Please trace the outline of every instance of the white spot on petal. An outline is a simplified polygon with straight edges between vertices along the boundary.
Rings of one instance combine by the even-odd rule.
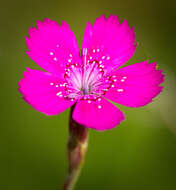
[[[123,89],[117,89],[118,92],[123,92]]]
[[[57,61],[57,59],[58,58],[54,57],[54,60]]]
[[[55,84],[51,82],[50,85],[54,85]]]
[[[105,56],[102,56],[102,59],[105,59]]]
[[[59,96],[63,93],[61,91],[56,94],[58,96]]]
[[[51,52],[50,51],[50,55],[53,55],[55,53]]]
[[[101,109],[103,107],[100,105],[98,105],[98,108]]]
[[[126,80],[122,79],[121,78],[121,82],[124,82]]]

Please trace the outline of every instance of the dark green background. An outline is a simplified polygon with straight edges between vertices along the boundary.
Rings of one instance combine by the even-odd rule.
[[[48,117],[34,110],[22,100],[21,96],[18,92],[18,83],[26,67],[39,68],[25,53],[26,47],[24,38],[28,33],[29,26],[35,25],[36,21],[47,17],[55,20],[61,23],[62,20],[66,20],[77,37],[79,45],[81,44],[84,28],[88,19],[92,24],[95,19],[103,13],[107,16],[110,14],[118,14],[121,21],[127,19],[130,25],[134,25],[137,36],[138,47],[134,56],[128,63],[130,64],[144,60],[157,61],[160,67],[166,75],[165,87],[163,93],[156,98],[154,102],[145,107],[136,109],[119,106],[126,115],[126,120],[119,126],[113,130],[100,133],[96,131],[90,130],[89,146],[85,165],[76,188],[78,190],[128,190],[132,189],[139,190],[172,190],[176,189],[176,117],[175,111],[176,105],[175,101],[176,95],[176,65],[175,61],[176,47],[176,5],[174,0],[161,1],[157,0],[115,0],[109,0],[105,1],[95,0],[55,1],[54,0],[46,1],[30,0],[26,1],[12,0],[0,1],[0,67],[1,88],[0,98],[1,102],[0,143],[0,189],[5,190],[60,190],[66,173],[67,164],[66,161],[66,147],[68,132],[68,116],[69,110],[57,116]]]

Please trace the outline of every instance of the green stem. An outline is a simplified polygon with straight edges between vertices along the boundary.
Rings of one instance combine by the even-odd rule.
[[[85,127],[79,124],[73,120],[72,115],[75,105],[71,108],[70,112],[69,127],[69,136],[67,148],[68,160],[68,172],[63,188],[63,190],[73,190],[80,174],[80,172],[83,166],[84,162],[85,155],[87,150],[88,140],[88,129]]]

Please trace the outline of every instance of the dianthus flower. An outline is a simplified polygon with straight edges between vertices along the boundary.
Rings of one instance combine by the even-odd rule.
[[[20,90],[24,97],[24,100],[28,103],[35,109],[47,115],[56,115],[75,104],[73,112],[73,119],[77,122],[86,127],[101,131],[111,129],[118,125],[124,118],[124,114],[116,107],[110,101],[130,107],[138,107],[143,106],[151,102],[153,98],[161,92],[162,88],[160,85],[163,81],[162,71],[156,69],[156,63],[149,63],[145,61],[120,68],[125,63],[130,59],[136,50],[135,35],[133,28],[130,28],[127,21],[120,23],[116,16],[110,16],[106,19],[103,14],[101,17],[97,18],[93,26],[88,22],[85,30],[80,55],[76,39],[66,22],[62,22],[61,26],[56,22],[46,18],[43,22],[37,21],[37,29],[32,27],[29,30],[29,38],[26,37],[26,42],[29,49],[27,53],[33,61],[34,61],[47,72],[27,68],[27,70],[24,74],[24,78],[19,82]]]

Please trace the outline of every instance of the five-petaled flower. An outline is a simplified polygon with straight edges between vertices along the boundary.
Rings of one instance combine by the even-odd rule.
[[[43,22],[37,21],[37,29],[32,27],[29,30],[29,38],[26,38],[26,42],[29,49],[27,53],[31,58],[47,72],[27,68],[27,70],[24,74],[24,78],[19,83],[19,90],[24,96],[24,100],[37,110],[47,115],[53,115],[58,114],[76,103],[72,118],[79,123],[87,127],[102,131],[113,128],[124,119],[124,114],[109,101],[131,107],[138,107],[143,106],[151,102],[153,98],[161,92],[162,88],[160,85],[163,81],[164,77],[161,70],[156,70],[156,63],[149,63],[145,61],[121,68],[118,68],[129,60],[134,53],[136,48],[135,39],[135,34],[132,27],[130,28],[127,21],[120,23],[117,17],[113,15],[106,19],[103,15],[96,20],[92,27],[88,21],[85,31],[80,55],[76,39],[73,33],[64,21],[60,27],[55,21],[45,19]]]

